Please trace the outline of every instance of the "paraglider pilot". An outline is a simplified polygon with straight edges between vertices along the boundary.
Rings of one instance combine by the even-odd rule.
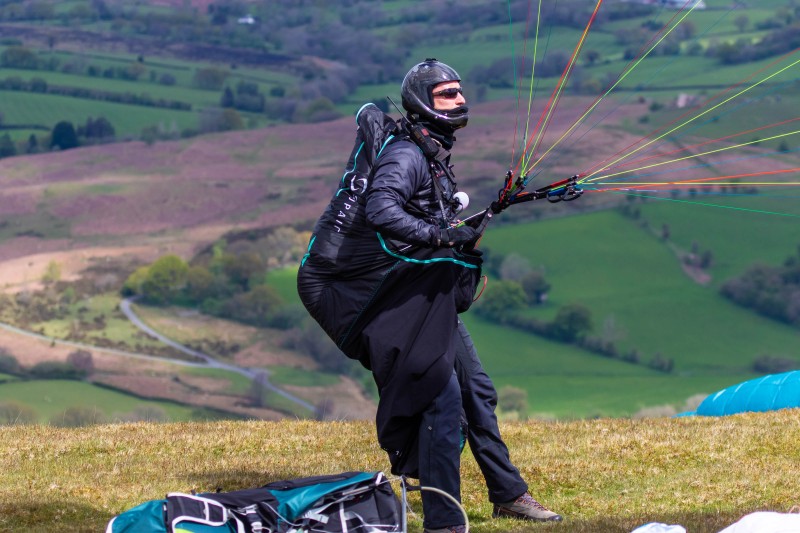
[[[388,453],[393,473],[419,479],[421,485],[440,489],[460,501],[460,453],[466,439],[486,481],[490,501],[494,503],[493,515],[540,521],[561,521],[561,517],[532,498],[501,437],[494,411],[498,399],[495,388],[483,369],[469,335],[458,315],[470,306],[480,274],[480,253],[473,248],[480,235],[470,225],[453,225],[465,194],[458,193],[449,158],[457,130],[466,126],[469,116],[457,71],[432,58],[414,66],[404,77],[400,97],[407,116],[393,124],[374,106],[364,106],[358,113],[359,136],[341,187],[317,223],[309,247],[298,274],[298,292],[308,311],[347,356],[358,360],[372,372],[380,394],[376,422],[379,444]],[[425,533],[459,533],[464,531],[464,519],[456,504],[433,492],[422,491]]]

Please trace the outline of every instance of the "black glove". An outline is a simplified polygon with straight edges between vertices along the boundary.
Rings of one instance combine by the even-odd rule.
[[[446,247],[461,247],[467,244],[476,242],[481,235],[472,227],[467,225],[462,225],[460,226],[440,230],[439,239],[439,246]]]

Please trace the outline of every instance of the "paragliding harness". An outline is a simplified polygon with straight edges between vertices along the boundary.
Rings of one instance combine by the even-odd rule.
[[[357,532],[362,533],[407,532],[407,490],[431,490],[441,494],[437,489],[410,485],[402,477],[402,504],[395,494],[387,477],[381,472],[346,472],[341,474],[317,476],[274,482],[259,488],[225,492],[195,494],[169,493],[165,499],[146,502],[112,518],[107,525],[106,533],[238,533],[286,533],[317,532],[338,533]],[[459,505],[467,523],[466,514]],[[442,493],[446,497],[453,499],[449,494]]]
[[[348,531],[381,532],[399,532],[401,527],[401,508],[400,503],[386,477],[380,472],[347,472],[342,474],[319,476],[273,482],[262,487],[229,492],[194,494],[172,493],[162,500],[155,500],[136,507],[113,518],[107,526],[106,533],[131,533],[145,531],[152,533],[224,533],[282,533],[314,531],[343,533]]]

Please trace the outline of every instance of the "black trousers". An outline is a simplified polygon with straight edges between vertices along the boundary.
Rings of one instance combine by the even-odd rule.
[[[484,370],[470,336],[463,323],[459,319],[455,340],[456,349],[455,372],[448,384],[423,413],[419,440],[421,485],[435,487],[448,493],[460,501],[460,445],[462,441],[462,410],[467,423],[467,437],[470,449],[486,481],[489,500],[495,504],[514,500],[529,489],[510,459],[508,449],[501,437],[495,413],[497,393],[490,379]],[[448,499],[429,491],[422,491],[424,528],[433,529],[462,524],[464,520],[458,508]]]
[[[486,481],[489,500],[493,503],[502,503],[511,501],[525,493],[528,489],[527,483],[523,480],[518,470],[511,462],[508,449],[501,437],[495,412],[497,401],[497,393],[492,382],[483,368],[469,333],[460,318],[456,334],[461,338],[456,344],[456,370],[461,391],[462,403],[468,426],[468,440],[470,449]]]

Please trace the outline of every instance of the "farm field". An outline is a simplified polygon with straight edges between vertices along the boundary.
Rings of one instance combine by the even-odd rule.
[[[554,285],[547,303],[535,312],[540,316],[547,316],[566,303],[582,303],[592,309],[597,328],[601,330],[605,321],[612,321],[618,329],[623,353],[633,347],[651,356],[656,350],[676,361],[676,372],[714,372],[724,368],[745,368],[760,354],[790,353],[797,334],[793,328],[774,323],[735,306],[722,298],[714,287],[700,286],[682,271],[680,263],[663,244],[613,211],[496,229],[486,235],[484,246],[497,251],[518,253],[542,270]],[[729,243],[732,235],[739,235],[739,243],[747,243],[749,257],[761,257],[760,246],[774,248],[774,241],[756,243],[757,229],[751,227],[752,241],[746,241],[751,220],[727,213],[725,222]],[[783,242],[793,242],[793,224],[780,216],[763,223],[779,235],[783,231]],[[726,264],[729,258],[723,252],[731,252],[731,262],[742,249],[716,247],[716,240],[700,241],[714,251],[719,263]],[[685,209],[674,218],[698,216],[690,226],[697,232],[708,212],[702,208],[689,213]],[[566,248],[548,246],[555,235],[572,245]],[[783,257],[791,255],[793,250],[788,246]],[[514,243],[526,242],[522,250]],[[716,239],[723,240],[718,232]]]
[[[89,40],[75,50],[74,36],[63,30],[64,16],[84,9],[85,1],[60,5],[53,18],[32,27],[38,58],[43,64],[56,64],[64,70],[0,68],[0,79],[16,77],[26,81],[34,77],[45,80],[48,84],[123,93],[146,94],[153,98],[190,104],[192,111],[178,111],[125,105],[52,95],[1,91],[10,104],[2,109],[5,124],[37,124],[50,128],[60,119],[82,124],[88,117],[106,117],[115,127],[118,138],[140,138],[144,129],[153,128],[170,135],[198,129],[202,110],[219,107],[222,89],[201,90],[193,86],[193,78],[199,69],[216,68],[227,71],[226,86],[234,88],[241,82],[255,83],[268,100],[275,98],[271,90],[289,91],[303,79],[296,71],[320,65],[316,63],[293,69],[280,65],[227,64],[204,57],[176,57],[171,48],[154,45],[151,39],[126,32],[106,43],[111,26],[105,21],[73,21]],[[748,7],[746,27],[743,31],[737,19],[741,11],[711,0],[708,10],[692,9],[682,22],[694,29],[680,56],[650,57],[622,80],[618,88],[656,93],[680,86],[692,93],[709,86],[722,88],[739,81],[766,62],[734,66],[721,65],[715,59],[689,55],[686,49],[691,42],[708,43],[732,42],[743,37],[755,39],[765,34],[756,27],[770,20],[785,2],[770,2]],[[499,62],[524,53],[529,64],[533,56],[535,29],[525,22],[499,23],[470,28],[465,38],[423,42],[405,51],[409,66],[423,57],[447,58],[464,75],[468,92],[473,70]],[[581,56],[578,63],[587,76],[601,80],[622,75],[631,61],[624,57],[625,46],[614,32],[644,26],[655,29],[674,20],[675,12],[664,8],[649,15],[606,22],[588,34],[582,50],[600,54],[590,62]],[[537,53],[540,60],[554,52],[570,54],[581,37],[582,27],[542,27]],[[385,95],[396,96],[396,88],[379,80],[358,86],[343,102],[336,102],[337,111],[346,116],[366,100],[384,100]],[[379,39],[399,39],[408,28],[397,22],[369,30]],[[246,127],[253,129],[277,122],[263,113],[240,111]],[[168,17],[168,7],[138,5],[129,7],[129,17],[147,12]],[[138,66],[138,80],[127,80],[107,75],[108,70],[129,68],[132,64]],[[549,93],[558,81],[558,76],[536,77],[537,92]],[[490,86],[485,96],[491,99],[514,97],[515,90]],[[382,5],[386,13],[401,12],[414,6],[410,1]],[[10,128],[7,132],[17,141],[25,141],[31,132]],[[520,74],[517,81],[522,92],[527,93],[527,77]],[[0,53],[17,43],[11,38],[0,44]],[[238,38],[252,46],[256,41],[240,32]],[[24,24],[13,26],[13,35],[23,35]],[[53,32],[49,46],[41,46],[48,31]],[[274,43],[260,42],[265,49],[274,49]],[[169,83],[159,82],[166,74],[173,80]],[[142,49],[144,53],[131,53],[132,46]],[[137,44],[124,47],[126,37]],[[91,65],[94,75],[85,74]]]
[[[153,408],[165,415],[168,421],[187,421],[196,419],[195,413],[202,418],[201,412],[183,405],[167,402],[148,401],[131,395],[81,382],[64,380],[37,380],[33,381],[14,381],[0,384],[0,402],[13,402],[29,406],[39,415],[39,423],[48,423],[59,424],[59,415],[63,415],[65,410],[71,408],[82,408],[96,410],[100,415],[100,419],[113,421],[122,420],[135,414],[137,409]]]

